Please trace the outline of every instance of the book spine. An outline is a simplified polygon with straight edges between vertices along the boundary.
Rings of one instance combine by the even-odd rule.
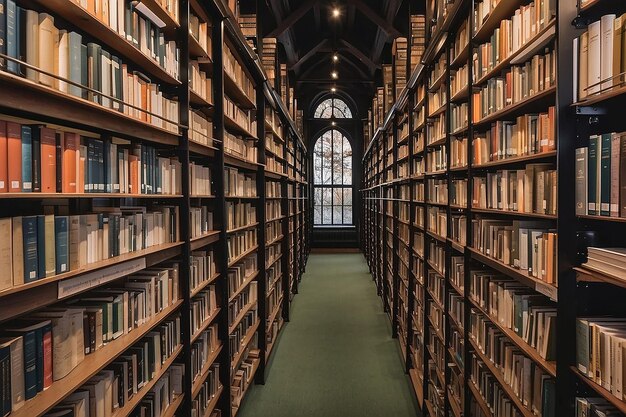
[[[37,215],[37,258],[38,264],[37,277],[38,279],[46,277],[46,236],[45,215]]]
[[[576,196],[576,215],[586,215],[588,206],[587,185],[588,185],[587,172],[588,165],[587,156],[587,148],[578,148],[576,151],[576,161],[575,165],[576,175],[576,184],[575,188]]]
[[[8,148],[7,125],[6,121],[0,121],[0,193],[4,193],[8,192]],[[2,5],[0,0],[0,8]]]
[[[63,173],[64,166],[63,165],[64,151],[65,153],[64,144],[64,135],[60,132],[55,132],[55,155],[56,163],[55,167],[56,183],[56,193],[63,193],[63,182],[64,178]]]
[[[37,395],[37,349],[36,345],[37,343],[36,336],[34,331],[31,331],[23,334],[24,348],[24,372],[25,394],[26,401],[33,398]]]
[[[67,216],[57,216],[55,219],[55,252],[56,264],[55,266],[56,274],[60,274],[69,271],[69,220]]]
[[[24,282],[27,283],[35,281],[38,279],[38,240],[37,236],[38,228],[37,216],[26,216],[22,218],[23,236],[23,251],[24,273]]]
[[[620,134],[614,132],[611,136],[611,148],[610,155],[611,153],[610,178],[610,217],[618,217],[619,213],[619,178],[620,174],[619,170],[620,160]]]
[[[600,215],[605,216],[610,216],[611,179],[611,134],[604,134],[601,136],[600,169]]]
[[[33,126],[31,129],[31,170],[32,192],[41,192],[41,166],[42,168],[41,159],[42,158],[41,151],[41,128],[37,126]]]
[[[599,193],[598,184],[599,159],[598,150],[600,138],[594,135],[589,138],[588,165],[588,215],[595,215],[599,214],[599,207],[596,206],[597,197]]]
[[[22,160],[22,170],[21,174],[22,180],[22,192],[32,192],[32,171],[33,167],[32,152],[32,134],[30,126],[21,126]]]

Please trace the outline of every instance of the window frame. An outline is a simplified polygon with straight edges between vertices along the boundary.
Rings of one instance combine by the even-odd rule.
[[[353,158],[354,154],[352,144],[347,135],[339,129],[334,127],[324,130],[317,138],[313,147],[313,216],[313,227],[345,227],[354,225],[354,207]],[[324,178],[325,166],[324,160],[328,161],[324,154],[324,140],[324,136],[330,133],[330,154],[330,177],[327,183]],[[335,182],[335,168],[334,160],[338,154],[341,159],[341,173],[339,182]],[[341,190],[341,204],[334,204],[335,190]],[[330,207],[330,222],[324,222],[324,209]],[[340,223],[335,223],[335,208],[340,208],[341,214]],[[324,204],[325,190],[330,190],[330,204]],[[349,161],[350,171],[349,181],[346,180],[346,161]],[[346,190],[349,190],[350,198],[350,203],[346,205]],[[346,207],[351,212],[349,221],[346,221]],[[316,204],[318,190],[320,190],[320,204]],[[319,210],[319,222],[316,221],[316,210]],[[335,144],[337,135],[339,140],[339,144]],[[318,176],[316,171],[319,166],[320,171]],[[318,154],[320,163],[316,164]]]
[[[352,119],[354,118],[352,110],[348,104],[344,99],[337,97],[333,96],[331,97],[327,97],[323,99],[318,103],[313,112],[313,118],[318,120],[335,119]],[[323,113],[327,111],[330,108],[330,116],[324,116]],[[342,110],[336,103],[341,103],[344,107]],[[321,106],[326,106],[324,109],[320,110]],[[320,112],[318,117],[318,111]]]

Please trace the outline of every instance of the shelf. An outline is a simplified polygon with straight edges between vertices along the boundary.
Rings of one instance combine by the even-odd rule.
[[[501,372],[481,350],[478,345],[471,336],[468,339],[473,348],[475,353],[485,365],[493,376],[496,379],[502,390],[520,412],[523,417],[533,417],[534,415],[529,409],[524,406],[519,398],[515,394],[512,388],[504,382],[504,378]]]
[[[257,171],[261,165],[256,162],[247,160],[239,156],[229,153],[225,151],[224,154],[224,163],[232,166],[246,170],[253,171]]]
[[[513,52],[507,57],[503,59],[484,75],[477,80],[474,84],[474,86],[478,86],[484,84],[490,79],[501,74],[501,72],[512,65],[520,64],[531,58],[535,53],[545,46],[554,38],[556,31],[556,20],[554,19],[518,50]],[[507,2],[508,4],[512,4],[515,6],[519,6],[519,4],[515,2]]]
[[[194,289],[191,291],[190,295],[191,299],[203,290],[209,285],[215,282],[220,276],[220,274],[216,272],[210,278],[199,285]]]
[[[214,351],[210,353],[204,366],[199,375],[198,374],[192,383],[192,398],[196,397],[200,391],[203,384],[207,377],[212,364],[216,361],[223,348],[223,344],[220,344]],[[221,392],[221,386],[219,391],[217,392]],[[216,397],[220,397],[217,394]]]
[[[251,98],[245,93],[241,87],[227,71],[224,71],[224,94],[233,100],[236,101],[239,106],[240,107],[245,110],[249,110],[256,109],[256,105],[255,100]]]
[[[450,69],[456,69],[462,67],[468,61],[469,57],[470,45],[469,40],[468,42],[459,53],[459,54],[455,56],[449,65]]]
[[[266,321],[269,322],[269,326],[270,325],[276,320],[278,313],[281,309],[282,307],[283,295],[281,295],[274,309],[268,317]]]
[[[221,310],[221,308],[216,308],[214,312],[209,315],[203,322],[198,329],[198,330],[192,335],[191,340],[192,345],[200,336],[202,332],[206,330],[217,317],[219,314]]]
[[[447,390],[448,400],[449,405],[450,403],[450,408],[454,417],[461,417],[462,415],[461,406],[458,404],[457,400],[453,395],[451,391]]]
[[[232,358],[231,363],[231,372],[238,366],[240,362],[243,357],[243,355],[246,350],[248,345],[251,341],[258,328],[261,320],[257,318],[256,323],[249,328],[246,334],[242,340],[239,352]]]
[[[512,330],[500,324],[500,322],[489,314],[472,298],[468,297],[472,307],[478,311],[496,327],[527,356],[542,368],[549,374],[554,377],[556,377],[556,363],[552,361],[547,361],[538,354],[537,350],[528,344],[518,335]]]
[[[81,386],[124,352],[131,346],[139,341],[156,326],[182,305],[182,299],[156,315],[149,321],[140,327],[118,338],[91,354],[85,356],[84,360],[69,374],[61,380],[54,382],[47,390],[40,392],[33,398],[25,402],[21,408],[11,413],[11,417],[25,417],[40,416],[44,414]]]
[[[238,232],[250,229],[256,228],[260,224],[257,222],[242,226],[227,230],[226,233],[229,234]]]
[[[256,299],[253,301],[248,303],[237,315],[234,320],[232,324],[229,325],[229,335],[233,333],[236,329],[239,324],[243,319],[249,311],[258,306],[258,302]]]
[[[0,200],[5,199],[57,199],[88,199],[100,198],[104,199],[108,198],[113,199],[123,199],[127,198],[136,199],[181,199],[183,196],[179,194],[138,194],[116,193],[51,193],[29,192],[20,192],[18,193],[0,193]]]
[[[520,2],[516,1],[499,1],[488,16],[483,21],[481,25],[477,25],[475,33],[472,39],[476,44],[488,41],[495,29],[499,28],[502,20],[508,19],[510,17],[514,14],[516,9],[520,8]]]
[[[542,107],[543,101],[552,97],[556,91],[556,87],[552,86],[543,91],[534,94],[514,104],[505,107],[473,123],[473,127],[477,128],[483,125],[496,121],[512,117],[538,107]],[[548,107],[546,104],[543,107]]]
[[[533,154],[507,158],[491,161],[486,162],[478,164],[472,166],[473,169],[481,169],[485,168],[498,167],[502,166],[515,164],[524,163],[531,161],[553,159],[557,156],[556,150],[551,151]]]
[[[575,267],[574,270],[577,274],[577,281],[582,282],[601,282],[606,283],[617,286],[622,288],[626,288],[626,280],[611,274],[597,270],[583,264],[583,265],[579,267]]]
[[[258,137],[253,133],[247,130],[247,128],[237,123],[233,118],[226,114],[224,114],[224,126],[229,130],[231,130],[246,137],[246,138],[258,140]]]
[[[496,259],[490,257],[471,247],[467,247],[471,254],[472,258],[516,280],[534,290],[546,296],[554,301],[557,301],[557,287],[553,285],[549,284],[527,274],[527,272],[512,267]]]
[[[418,404],[422,409],[423,405],[423,388],[422,381],[420,377],[415,369],[411,368],[409,372],[410,379],[412,383],[413,390],[418,400]]]
[[[135,407],[141,403],[143,399],[151,390],[159,380],[169,369],[182,350],[182,345],[179,345],[155,373],[150,381],[144,383],[141,389],[131,397],[128,400],[123,407],[117,409],[112,415],[112,417],[127,417],[134,411]]]
[[[598,384],[581,373],[575,366],[571,366],[570,368],[573,373],[589,387],[593,391],[598,394],[606,400],[623,414],[626,413],[626,402],[623,401],[614,396],[611,392],[607,390]]]
[[[145,258],[145,266],[149,267],[179,255],[182,249],[183,242],[174,243],[154,246],[144,250],[132,252],[102,261],[86,265],[78,269],[7,289],[0,291],[0,298],[3,303],[3,307],[0,311],[0,322],[8,319],[59,301],[57,286],[58,282],[101,270],[103,276],[109,276],[110,270],[118,268],[122,264],[129,261],[135,261]]]
[[[624,223],[626,222],[626,218],[622,217],[598,216],[600,215],[578,215],[577,217],[582,220],[589,220],[607,222]]]
[[[556,221],[557,215],[534,213],[521,212],[506,210],[477,208],[472,207],[471,209],[473,213],[493,214],[498,215],[513,217],[525,217],[543,219]]]
[[[486,416],[493,416],[493,414],[490,409],[490,408],[481,394],[479,390],[471,379],[467,380],[467,384],[475,399],[479,407]]]
[[[244,258],[249,255],[256,251],[259,247],[260,246],[256,245],[251,248],[245,251],[241,254],[228,262],[228,267],[231,267]]]
[[[60,17],[76,26],[84,32],[103,43],[104,49],[114,53],[118,53],[138,65],[141,69],[160,81],[174,85],[179,85],[180,81],[168,74],[166,70],[160,66],[158,62],[145,54],[132,43],[123,37],[116,31],[100,20],[78,4],[74,2],[63,0],[35,0],[55,15]],[[152,1],[154,7],[149,7],[153,12],[161,8]],[[173,31],[175,27],[169,26],[169,30]],[[174,21],[170,19],[170,26]]]
[[[245,288],[247,288],[250,283],[255,280],[259,273],[259,271],[257,270],[251,274],[246,277],[245,278],[241,285],[229,296],[228,301],[229,303],[233,301]]]
[[[212,231],[204,235],[190,240],[191,244],[191,250],[196,250],[202,247],[218,242],[219,240],[220,231]]]
[[[15,75],[0,70],[0,89],[2,93],[0,97],[0,107],[11,109],[28,109],[28,114],[49,117],[69,123],[74,123],[91,130],[98,129],[128,138],[140,139],[171,146],[179,146],[179,134],[153,125],[97,103],[80,98]]]
[[[246,388],[242,394],[242,402],[247,392],[258,369],[260,361],[260,359],[256,358],[258,359],[253,359],[253,365],[252,370],[248,379],[245,384]],[[236,416],[240,408],[240,406],[233,406],[232,409],[232,417]]]

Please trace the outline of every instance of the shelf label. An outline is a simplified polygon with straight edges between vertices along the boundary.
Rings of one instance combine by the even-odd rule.
[[[111,281],[136,272],[146,268],[146,262],[144,257],[131,260],[100,269],[77,277],[59,282],[58,287],[58,299],[62,299],[98,286]]]
[[[542,294],[547,296],[554,301],[557,301],[557,287],[554,286],[546,283],[541,283],[537,282],[536,285],[536,291]]]

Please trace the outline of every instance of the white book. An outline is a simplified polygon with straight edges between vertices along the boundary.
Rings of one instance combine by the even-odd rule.
[[[602,74],[601,69],[602,65],[601,54],[601,22],[597,21],[588,26],[588,66],[587,64],[588,69],[587,74],[588,78],[587,85],[588,89],[587,90],[588,94],[598,93],[600,91]]]
[[[112,30],[117,32],[118,30],[118,1],[116,0],[109,0],[109,25]]]
[[[613,68],[614,70],[613,61],[614,28],[616,15],[614,14],[603,15],[600,21],[601,31],[601,81],[602,79],[601,89],[606,89],[612,87],[613,83]]]
[[[573,101],[574,103],[578,101],[579,82],[579,72],[578,67],[580,59],[579,44],[579,38],[577,37],[573,39],[573,45],[572,49],[574,53],[573,54],[572,66],[573,76]]]
[[[58,76],[63,79],[69,79],[69,37],[68,32],[64,30],[59,30],[58,55]],[[58,85],[60,91],[68,93],[68,83],[59,80]]]

